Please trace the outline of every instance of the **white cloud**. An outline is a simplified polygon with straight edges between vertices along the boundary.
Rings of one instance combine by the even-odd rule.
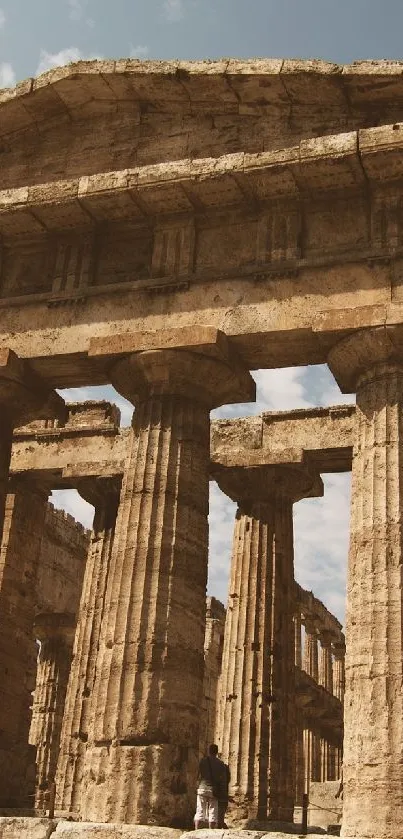
[[[350,475],[324,475],[325,494],[323,499],[305,499],[294,506],[295,561],[296,577],[300,585],[313,591],[338,618],[343,622],[345,595],[346,564],[348,548]],[[342,395],[325,364],[317,367],[257,371],[253,373],[257,384],[257,403],[237,406],[226,406],[214,412],[212,416],[245,416],[269,410],[289,410],[319,405],[328,405],[354,401],[352,397]],[[236,506],[212,483],[210,489],[209,593],[226,603],[232,546],[232,538]],[[122,412],[122,425],[129,425],[133,408],[111,386],[70,389],[61,392],[66,401],[82,401],[90,399],[106,399],[118,405]],[[55,502],[88,526],[89,516],[88,505],[77,496],[58,493]]]
[[[176,22],[180,20],[184,17],[184,6],[183,4],[184,0],[164,0],[163,5],[163,12],[164,16],[168,21],[172,22]]]
[[[3,9],[0,9],[0,29],[3,28],[6,22],[6,16]]]
[[[84,525],[88,529],[92,528],[92,524],[94,515],[94,508],[80,496],[76,490],[56,490],[52,492],[50,499],[55,507],[59,509],[63,509]]]
[[[58,53],[50,53],[43,49],[41,50],[39,63],[36,71],[36,75],[39,75],[53,68],[81,60],[83,57],[77,47],[70,47],[59,51]]]
[[[144,59],[148,56],[149,48],[145,45],[140,44],[135,46],[131,45],[130,54],[130,58]]]
[[[84,11],[84,3],[80,0],[68,0],[68,5],[70,10],[69,15],[70,19],[74,21],[78,21],[82,19]]]
[[[16,75],[10,63],[4,62],[0,64],[0,88],[13,87],[16,83]]]

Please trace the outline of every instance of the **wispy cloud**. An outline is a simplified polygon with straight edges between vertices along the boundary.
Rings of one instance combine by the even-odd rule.
[[[95,22],[92,18],[87,16],[86,13],[88,4],[88,0],[67,0],[69,9],[69,15],[70,19],[74,22],[79,22],[83,21],[88,27],[92,28],[95,26]]]
[[[71,20],[78,21],[82,19],[84,12],[84,5],[87,5],[81,0],[68,0],[69,12],[69,16]]]
[[[130,57],[133,58],[144,59],[148,56],[149,48],[145,45],[140,44],[135,46],[131,45],[130,53]]]
[[[94,60],[102,58],[101,54],[84,54],[76,47],[68,47],[56,53],[51,53],[43,49],[41,50],[39,63],[35,74],[38,75],[56,67],[83,60],[85,61]]]
[[[56,67],[64,65],[81,60],[83,57],[77,47],[69,47],[64,49],[63,49],[56,53],[51,53],[43,49],[41,50],[39,63],[35,74],[38,75]]]
[[[0,8],[0,29],[1,29],[5,26],[6,20],[6,16],[4,10]]]
[[[0,88],[13,87],[16,83],[16,75],[10,63],[4,62],[0,64]]]
[[[163,5],[163,14],[166,19],[170,22],[176,22],[181,20],[184,16],[184,0],[164,0]]]

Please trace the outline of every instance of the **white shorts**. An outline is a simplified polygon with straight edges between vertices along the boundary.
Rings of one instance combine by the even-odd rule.
[[[193,821],[204,822],[217,825],[218,821],[218,804],[217,799],[213,798],[210,793],[201,792],[197,792],[197,799],[196,812]]]

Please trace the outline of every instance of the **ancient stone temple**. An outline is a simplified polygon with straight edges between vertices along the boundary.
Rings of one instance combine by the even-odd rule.
[[[343,760],[344,791],[342,835],[367,839],[403,839],[402,680],[402,511],[400,433],[403,362],[402,256],[403,252],[403,63],[363,61],[344,67],[319,61],[225,60],[213,62],[95,61],[62,67],[0,94],[1,171],[0,210],[0,532],[0,809],[27,811],[32,801],[36,759],[36,807],[48,803],[49,786],[56,783],[56,813],[90,823],[185,827],[193,816],[199,751],[213,725],[232,772],[232,793],[240,819],[290,820],[304,790],[337,777]],[[353,471],[346,635],[321,603],[295,586],[293,508],[303,498],[321,496],[323,473]],[[264,415],[237,421],[210,422],[211,409],[256,398],[252,370],[327,363],[343,393],[356,394],[356,406]],[[52,489],[75,488],[94,508],[93,532],[79,563],[70,603],[40,603],[41,549]],[[208,491],[211,478],[237,503],[227,614],[211,603],[205,615],[208,556]],[[66,406],[58,391],[64,388],[111,384],[136,407],[131,429],[120,432],[117,411],[106,403]],[[343,759],[341,711],[344,697]]]

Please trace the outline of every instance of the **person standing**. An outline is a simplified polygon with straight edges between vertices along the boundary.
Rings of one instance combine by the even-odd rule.
[[[197,805],[194,820],[195,830],[207,823],[210,828],[222,827],[228,803],[229,767],[218,758],[218,747],[215,743],[209,746],[208,755],[202,758],[199,764],[199,780],[197,792]]]

